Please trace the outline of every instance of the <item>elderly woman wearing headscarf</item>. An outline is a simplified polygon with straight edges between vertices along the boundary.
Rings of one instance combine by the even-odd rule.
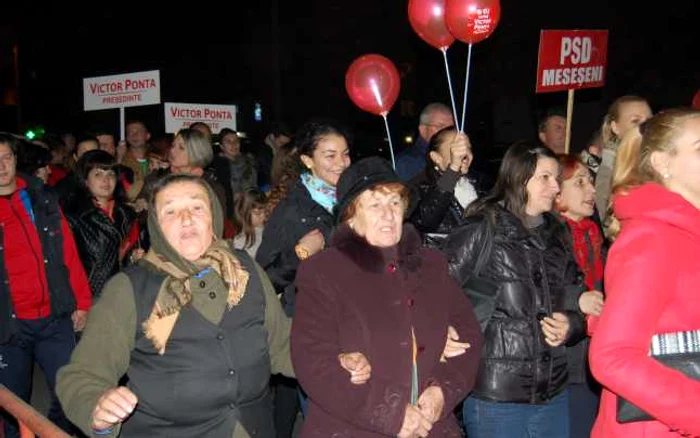
[[[448,273],[447,262],[438,251],[422,247],[420,236],[411,225],[402,225],[409,201],[409,191],[386,161],[378,157],[369,157],[351,165],[339,178],[336,216],[340,223],[333,235],[329,248],[301,263],[296,279],[298,299],[292,332],[292,357],[300,384],[309,396],[309,410],[301,433],[302,437],[372,438],[387,437],[409,438],[422,437],[461,437],[461,432],[452,413],[453,409],[470,391],[476,378],[482,338],[471,304]],[[371,376],[360,386],[347,381],[348,370],[352,374],[365,367],[353,367],[354,362],[362,359],[371,363]],[[471,344],[456,355],[446,355],[445,338],[452,327],[459,335],[460,341]]]
[[[200,178],[190,175],[169,175],[154,186],[148,220],[152,243],[150,250],[138,264],[115,276],[105,285],[101,299],[69,364],[59,371],[58,394],[68,418],[89,435],[136,437],[275,437],[267,382],[273,372],[293,376],[289,355],[289,323],[263,270],[243,251],[232,250],[229,242],[221,239],[223,216],[221,207],[210,187]],[[123,374],[129,378],[126,386],[117,386]]]

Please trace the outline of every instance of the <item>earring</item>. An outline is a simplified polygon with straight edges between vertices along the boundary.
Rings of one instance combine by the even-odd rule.
[[[667,172],[666,172],[661,176],[665,179],[671,178],[670,177],[671,175]]]

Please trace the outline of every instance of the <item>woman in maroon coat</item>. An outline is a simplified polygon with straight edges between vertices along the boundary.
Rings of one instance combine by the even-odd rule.
[[[296,375],[309,397],[309,408],[301,437],[365,438],[389,436],[408,437],[461,437],[460,430],[452,414],[454,408],[473,387],[479,361],[482,336],[469,301],[448,274],[446,261],[438,252],[421,247],[421,238],[411,226],[402,224],[408,201],[408,191],[385,160],[372,157],[357,162],[345,171],[339,181],[336,214],[341,223],[333,236],[330,248],[302,263],[296,278],[298,300],[292,331],[292,357]],[[371,376],[365,384],[347,381],[348,357],[367,359],[371,365]],[[449,326],[455,328],[462,341],[471,344],[462,355],[445,359],[443,352]]]

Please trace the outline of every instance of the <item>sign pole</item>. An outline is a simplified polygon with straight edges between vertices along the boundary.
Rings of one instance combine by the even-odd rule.
[[[124,106],[119,108],[120,114],[120,140],[123,141],[125,140],[125,110]]]
[[[566,125],[565,150],[565,154],[569,154],[570,148],[571,133],[572,115],[573,111],[574,95],[575,89],[569,89],[568,92],[567,110]]]

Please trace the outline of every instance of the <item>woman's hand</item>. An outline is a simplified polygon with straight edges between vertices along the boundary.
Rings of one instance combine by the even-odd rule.
[[[338,358],[341,366],[351,374],[351,383],[358,385],[364,384],[370,379],[371,373],[371,365],[365,355],[360,352],[355,352],[351,353],[344,353],[339,355]]]
[[[83,330],[85,326],[87,319],[88,311],[82,310],[76,310],[72,313],[71,317],[73,324],[74,331],[78,332]]]
[[[426,419],[432,423],[435,423],[441,416],[444,406],[445,401],[443,392],[439,386],[428,386],[419,397],[417,403],[418,408]]]
[[[307,250],[309,256],[313,255],[319,252],[324,248],[325,244],[325,240],[323,235],[318,229],[314,229],[306,234],[298,241],[298,245],[302,247]]]
[[[103,393],[93,411],[91,427],[95,430],[99,431],[111,428],[115,425],[124,421],[132,413],[138,402],[137,396],[130,390],[127,387],[121,386],[119,387],[110,389]]]
[[[470,348],[470,344],[466,342],[459,342],[459,336],[455,328],[451,326],[448,326],[447,335],[447,339],[445,347],[443,352],[440,358],[440,362],[446,362],[448,358],[456,357],[461,355],[465,353],[468,348]]]
[[[578,302],[580,310],[587,315],[600,316],[604,305],[604,298],[601,292],[596,290],[592,290],[584,293],[580,295]]]
[[[569,320],[565,314],[558,312],[554,312],[551,317],[545,317],[540,322],[543,333],[545,337],[545,342],[552,347],[557,347],[564,343],[570,327]]]
[[[432,424],[424,415],[418,407],[411,405],[407,405],[402,426],[396,438],[406,438],[427,437],[432,428]]]
[[[457,133],[450,143],[450,159],[449,166],[453,171],[458,172],[462,171],[462,166],[466,163],[466,169],[468,169],[473,158],[470,141],[466,134],[462,133]]]

